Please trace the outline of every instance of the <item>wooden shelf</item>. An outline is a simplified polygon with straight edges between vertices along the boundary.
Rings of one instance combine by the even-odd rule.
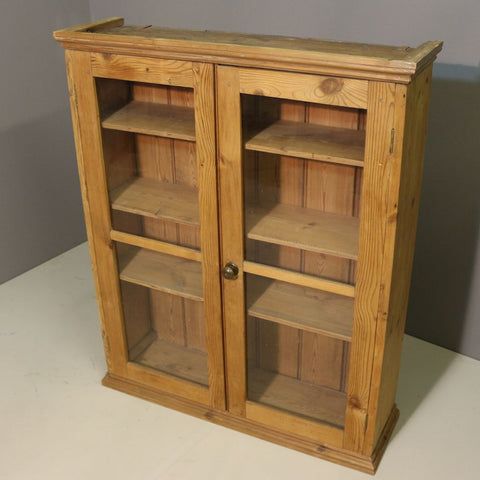
[[[201,263],[190,260],[135,247],[131,247],[124,250],[119,257],[119,267],[121,280],[133,283],[168,293],[199,301],[203,301],[202,272]]]
[[[130,350],[130,360],[179,378],[185,379],[203,385],[208,386],[208,373],[207,354],[199,350],[168,342],[158,338],[154,332],[152,332],[141,340],[137,346]]]
[[[199,217],[198,194],[197,189],[179,184],[173,184],[152,179],[137,177],[125,183],[113,190],[110,194],[112,209],[149,217],[157,218],[182,224],[195,226],[199,226]]]
[[[190,107],[184,107],[166,104],[132,101],[102,121],[102,127],[109,129],[125,131],[170,138],[191,141],[195,141],[195,126],[194,109]]]
[[[331,214],[312,209],[282,204],[276,204],[267,206],[246,206],[246,231],[249,239],[297,248],[309,251],[331,255],[354,260],[358,258],[358,247],[359,219],[355,217]]]
[[[364,131],[355,130],[311,124],[279,120],[258,133],[248,140],[245,144],[245,149],[275,154],[363,167],[364,161],[365,135]]]
[[[270,279],[249,275],[247,279],[247,309],[249,315],[262,319],[267,320],[346,341],[351,341],[353,321],[353,314],[354,298],[347,297]]]
[[[345,393],[298,380],[294,378],[257,368],[248,369],[248,400],[275,407],[285,411],[311,418],[336,426],[343,427],[345,421],[346,397]]]

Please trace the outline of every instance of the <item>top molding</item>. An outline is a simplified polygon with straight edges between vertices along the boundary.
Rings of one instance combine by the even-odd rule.
[[[407,47],[397,47],[275,36],[243,34],[208,31],[197,31],[155,27],[150,25],[138,26],[125,26],[123,18],[115,17],[54,32],[54,38],[63,44],[63,48],[108,53],[116,53],[226,64],[238,66],[255,67],[340,76],[371,80],[387,81],[407,84],[426,66],[435,60],[437,54],[441,51],[443,42],[437,41],[427,42],[415,48]]]

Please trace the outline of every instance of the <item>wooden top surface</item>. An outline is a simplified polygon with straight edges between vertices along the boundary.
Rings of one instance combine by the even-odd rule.
[[[358,78],[386,80],[408,83],[415,74],[427,64],[433,61],[442,47],[442,42],[427,42],[416,48],[401,47],[275,36],[206,31],[197,31],[156,27],[150,25],[134,26],[123,25],[123,18],[116,17],[54,32],[55,39],[62,42],[65,48],[99,51],[110,53],[145,54],[149,56],[168,57],[226,63],[235,65],[294,70],[308,72],[343,75]]]

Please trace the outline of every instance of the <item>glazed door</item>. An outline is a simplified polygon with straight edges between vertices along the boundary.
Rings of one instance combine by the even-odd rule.
[[[221,409],[225,407],[219,268],[215,156],[214,86],[212,65],[115,55],[75,53],[85,58],[71,63],[70,78],[72,91],[77,94],[76,103],[81,138],[77,139],[83,158],[83,166],[89,188],[84,191],[89,207],[92,249],[97,263],[98,286],[101,303],[110,373]]]
[[[226,343],[228,409],[232,412],[272,427],[335,446],[342,446],[345,423],[349,364],[354,312],[355,281],[358,252],[359,221],[365,142],[367,81],[345,80],[312,75],[218,66],[217,71],[217,94],[221,231],[222,245],[224,318]]]

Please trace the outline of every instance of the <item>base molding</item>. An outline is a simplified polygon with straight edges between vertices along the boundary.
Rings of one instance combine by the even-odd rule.
[[[103,379],[102,384],[108,387],[161,405],[211,422],[244,433],[323,459],[367,473],[374,474],[382,457],[399,415],[398,409],[394,406],[372,456],[361,455],[350,451],[313,442],[255,422],[251,420],[233,414],[227,411],[214,410],[202,404],[180,397],[153,389],[149,387],[115,375],[107,373]]]

